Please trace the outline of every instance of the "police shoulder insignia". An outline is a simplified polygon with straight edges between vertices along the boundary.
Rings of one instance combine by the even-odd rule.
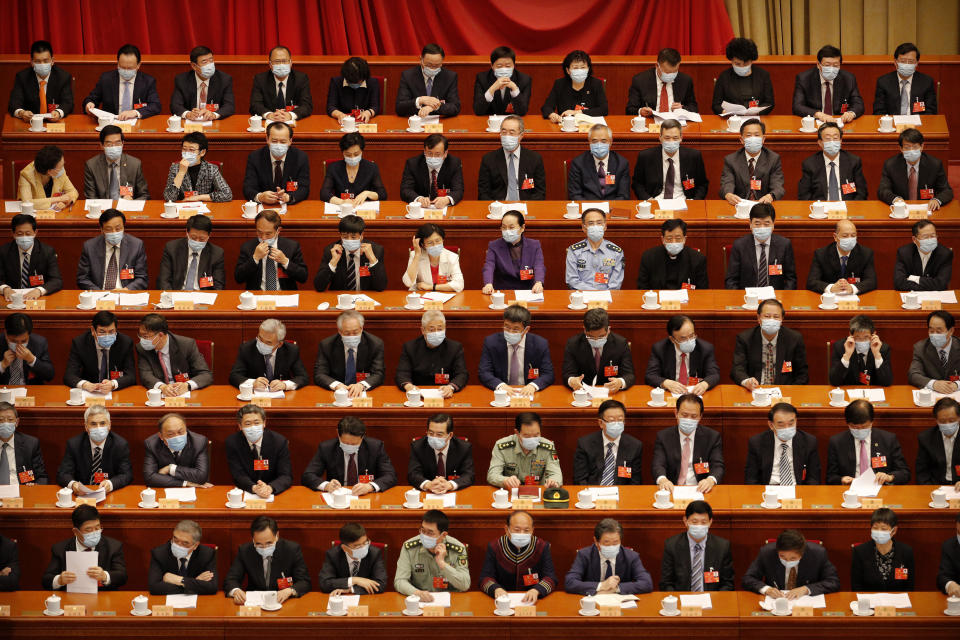
[[[583,240],[579,242],[572,245],[571,245],[570,249],[573,250],[578,250],[586,247],[587,245],[587,240]]]

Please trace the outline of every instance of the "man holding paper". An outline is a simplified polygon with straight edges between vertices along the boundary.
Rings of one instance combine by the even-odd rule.
[[[141,51],[133,44],[125,44],[117,52],[117,68],[103,73],[89,95],[84,100],[84,112],[96,117],[95,110],[101,110],[115,116],[120,120],[133,120],[150,117],[159,114],[162,108],[156,88],[156,79],[145,73],[139,73],[141,62]]]
[[[928,211],[935,211],[953,200],[953,192],[948,181],[943,163],[937,158],[923,152],[924,136],[917,128],[909,128],[901,132],[898,139],[900,154],[890,158],[884,162],[877,198],[888,204],[909,201],[926,200]]]
[[[928,219],[920,219],[912,227],[912,243],[898,247],[894,275],[894,288],[898,291],[944,291],[951,288],[953,252],[951,248],[938,244],[937,226]]]
[[[636,379],[630,344],[625,337],[610,330],[608,311],[598,307],[585,312],[583,319],[583,330],[568,339],[565,348],[562,370],[562,378],[569,389],[578,390],[585,385],[605,387],[609,394],[628,389],[635,383]]]
[[[57,484],[73,490],[76,495],[81,496],[99,491],[112,492],[129,485],[133,479],[128,442],[121,436],[111,431],[111,417],[108,410],[102,405],[91,405],[84,413],[84,432],[67,440],[64,456],[57,471]],[[89,485],[96,486],[96,490],[89,490]]]
[[[145,484],[149,487],[197,487],[208,488],[214,486],[209,483],[209,457],[207,437],[188,430],[184,416],[176,413],[167,413],[158,420],[158,433],[153,434],[144,441],[145,454],[143,468]]]
[[[51,549],[51,560],[42,577],[42,588],[46,590],[58,590],[65,587],[68,592],[96,594],[98,590],[115,590],[127,583],[127,574],[121,541],[103,535],[99,512],[95,507],[83,504],[76,507],[71,514],[73,538],[54,544]],[[81,567],[85,568],[80,574],[75,570]],[[87,553],[96,557],[86,558]]]
[[[353,495],[360,496],[375,492],[387,491],[398,483],[396,473],[382,440],[366,436],[366,424],[355,416],[345,416],[338,422],[337,437],[321,442],[312,460],[302,473],[301,481],[304,486],[315,491],[333,492],[345,487],[351,487]]]
[[[890,432],[873,428],[874,406],[866,399],[855,399],[844,408],[844,416],[848,429],[831,437],[828,446],[828,459],[826,473],[826,484],[841,485],[851,485],[855,479],[865,474],[875,475],[876,484],[906,484],[910,480],[911,472],[903,456],[897,436]]]
[[[679,71],[682,55],[674,48],[663,48],[658,53],[655,67],[636,74],[632,79],[625,114],[632,116],[638,114],[643,117],[653,117],[653,110],[662,113],[681,109],[696,113],[698,110],[692,78],[687,74]]]
[[[960,493],[960,447],[957,443],[959,439],[957,434],[960,426],[960,405],[952,397],[942,397],[934,406],[932,412],[937,425],[918,433],[918,451],[916,461],[917,484],[926,485],[954,485],[954,490]]]
[[[798,416],[796,408],[791,404],[784,402],[777,402],[769,411],[767,417],[768,429],[749,438],[745,474],[745,484],[782,486],[815,485],[821,483],[821,467],[816,437],[797,428]]]
[[[170,541],[152,549],[148,581],[151,595],[189,594],[214,595],[218,589],[219,583],[217,577],[217,551],[211,546],[201,544],[202,530],[199,524],[191,520],[181,520],[175,527]]]
[[[699,424],[704,412],[703,400],[699,396],[687,393],[677,398],[675,412],[678,427],[669,427],[657,432],[652,464],[653,477],[660,490],[673,491],[676,486],[695,486],[697,492],[707,493],[723,479],[725,465],[724,464],[722,439],[719,432]]]
[[[788,529],[779,534],[776,541],[763,546],[741,581],[743,589],[765,595],[773,599],[783,597],[792,600],[805,596],[813,596],[840,591],[840,582],[835,567],[829,560],[826,549],[820,543],[808,542],[799,530]]]
[[[479,368],[479,381],[489,389],[497,390],[504,389],[510,394],[531,397],[554,382],[554,373],[547,340],[530,332],[532,317],[528,309],[518,305],[511,305],[503,313],[503,331],[488,336],[484,339]]]

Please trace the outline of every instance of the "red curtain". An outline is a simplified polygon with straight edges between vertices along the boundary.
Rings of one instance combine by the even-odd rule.
[[[33,39],[49,39],[58,54],[113,54],[124,42],[136,43],[144,54],[184,54],[201,42],[221,54],[259,55],[280,42],[299,55],[417,55],[423,43],[438,42],[449,55],[487,54],[495,47],[506,43],[522,54],[562,54],[578,48],[595,55],[652,55],[665,46],[675,47],[683,54],[720,54],[733,33],[723,0],[377,0],[124,0],[46,0],[42,2],[7,0],[0,5],[6,27],[0,43],[0,54],[26,54]]]

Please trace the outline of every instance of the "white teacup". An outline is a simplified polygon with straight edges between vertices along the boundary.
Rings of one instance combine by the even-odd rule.
[[[499,489],[493,492],[494,502],[498,507],[506,506],[510,504],[509,497],[509,492],[503,489]]]
[[[661,606],[664,611],[668,613],[672,613],[678,610],[678,597],[671,595],[664,597],[661,601]]]
[[[422,206],[419,201],[415,201],[406,205],[405,209],[408,215],[412,218],[419,218],[423,216]]]
[[[337,306],[342,308],[346,308],[354,305],[355,296],[351,294],[339,294],[337,300]]]
[[[575,117],[573,116],[564,116],[561,120],[561,127],[563,131],[567,132],[576,131]]]
[[[575,402],[579,404],[583,404],[589,401],[589,394],[586,390],[581,388],[574,391],[573,394]]]
[[[252,292],[245,291],[240,294],[239,298],[240,302],[240,306],[246,309],[251,309],[255,307],[255,296]]]
[[[345,604],[341,596],[337,595],[331,595],[328,600],[328,609],[331,613],[339,615],[343,613],[345,608]]]
[[[816,121],[813,116],[804,116],[801,121],[801,128],[808,131],[814,129]]]
[[[739,218],[748,218],[753,205],[750,201],[742,201],[737,203],[736,208],[736,213],[735,215]]]
[[[98,217],[102,212],[103,208],[101,202],[90,202],[87,207],[88,208],[88,212],[91,217]],[[175,205],[174,207],[174,213],[176,210]],[[32,208],[32,203],[30,203]]]
[[[947,598],[947,611],[952,615],[960,615],[960,597],[951,596]]]
[[[754,308],[758,306],[759,302],[759,297],[754,294],[744,294],[744,306]]]
[[[499,405],[504,405],[508,404],[509,400],[508,394],[507,390],[501,388],[494,391],[494,402]]]
[[[345,116],[341,121],[341,126],[342,130],[347,132],[351,132],[356,130],[356,119],[352,116]]]
[[[421,395],[419,389],[414,389],[406,392],[407,402],[413,405],[418,405],[421,401]]]
[[[34,215],[34,203],[25,201],[20,203],[20,213],[33,216]]]
[[[173,217],[178,215],[178,208],[176,203],[171,201],[163,203],[163,214],[169,217]],[[92,215],[93,211],[95,205],[91,204],[89,208]]]
[[[850,491],[846,491],[842,493],[843,497],[843,504],[849,507],[855,506],[859,505],[859,497],[856,492]]]
[[[766,389],[758,388],[753,391],[753,398],[755,403],[759,405],[764,406],[771,404],[771,395],[770,390]]]
[[[62,506],[66,506],[70,504],[73,500],[72,499],[73,493],[70,488],[63,487],[57,491],[57,503]]]
[[[866,615],[870,613],[871,609],[871,600],[868,598],[858,598],[857,605],[858,612],[862,615]]]
[[[890,210],[894,218],[906,218],[908,215],[906,202],[902,201],[898,201],[890,205]]]
[[[566,205],[566,214],[569,216],[580,216],[580,205],[576,202],[568,202]]]
[[[779,505],[779,496],[776,492],[771,493],[765,492],[762,495],[764,505],[768,507],[775,507]]]
[[[418,132],[423,130],[423,121],[421,117],[416,115],[408,117],[408,128],[413,131],[417,131]]]
[[[419,607],[420,599],[417,595],[412,595],[405,598],[405,609],[408,614],[419,614]]]
[[[13,291],[11,295],[11,305],[14,307],[24,307],[24,294],[21,292]]]
[[[76,388],[70,388],[70,402],[74,404],[78,404],[83,402],[83,390]]]
[[[79,303],[81,307],[86,308],[92,308],[96,305],[97,294],[94,292],[84,291],[79,294]]]
[[[931,498],[933,503],[935,507],[944,507],[948,505],[947,501],[946,492],[942,490],[938,489],[931,492]]]
[[[114,116],[106,116],[102,117],[98,117],[98,124],[101,128],[106,126],[112,124],[114,120]]]
[[[729,131],[739,132],[743,120],[740,116],[734,115],[729,117],[727,123],[727,127]]]
[[[151,488],[147,488],[140,492],[140,497],[141,501],[146,505],[152,505],[156,503],[156,491]]]
[[[349,496],[351,495],[351,491],[348,489],[341,489],[333,492],[333,496],[334,506],[337,508],[344,508],[348,506],[349,502]]]
[[[253,130],[258,130],[262,129],[262,116],[258,115],[255,115],[248,118],[249,128]]]
[[[500,612],[507,612],[511,609],[510,604],[510,597],[506,595],[502,595],[497,597],[495,601],[496,610]]]
[[[589,489],[585,489],[578,492],[578,502],[585,507],[593,505],[594,499],[593,494]]]
[[[648,128],[645,119],[645,118],[639,116],[631,119],[631,127],[633,131],[638,132],[644,131]]]
[[[48,612],[53,613],[58,613],[61,609],[61,598],[55,594],[45,599],[45,607]]]
[[[784,597],[774,599],[774,610],[776,614],[781,615],[787,615],[790,611],[790,607],[788,599]]]
[[[343,387],[339,387],[334,392],[334,399],[337,404],[345,404],[349,402],[349,391]]]
[[[148,611],[148,607],[149,599],[145,596],[141,594],[131,600],[131,603],[135,612],[139,614],[143,614]]]
[[[912,307],[916,307],[920,305],[919,298],[918,294],[912,292],[906,294],[905,299],[905,305]]]
[[[639,216],[644,218],[648,218],[652,217],[652,204],[648,201],[642,201],[637,204],[635,208]]]
[[[574,291],[569,294],[570,305],[574,307],[581,307],[584,303],[584,297],[582,292],[578,291]]]
[[[836,305],[836,295],[832,293],[825,293],[820,296],[821,304],[825,307],[832,307]]]
[[[659,490],[655,492],[655,503],[659,506],[666,506],[670,504],[670,492],[665,490]]]
[[[643,295],[643,305],[647,307],[652,307],[658,304],[658,293],[655,291],[646,291]]]
[[[809,210],[813,216],[821,217],[825,215],[825,205],[822,201],[817,201],[809,204]]]
[[[35,132],[44,130],[43,123],[44,117],[43,119],[42,115],[36,114],[31,117],[30,126],[30,130]]]
[[[412,489],[405,492],[405,503],[409,505],[415,505],[420,503],[420,492],[416,489]]]
[[[918,393],[918,397],[921,404],[925,406],[931,405],[933,402],[932,390],[928,389],[920,389]]]
[[[417,293],[410,293],[405,298],[407,306],[412,307],[418,307],[422,306],[422,301],[421,296]]]
[[[253,382],[249,382],[245,381],[239,385],[239,391],[240,399],[247,401],[251,400],[253,397]]]
[[[581,610],[585,613],[591,613],[597,608],[597,604],[596,599],[592,596],[587,596],[580,599],[580,606]]]
[[[497,307],[501,307],[505,305],[505,294],[499,291],[495,291],[491,296],[492,304]]]
[[[248,218],[254,218],[257,214],[257,210],[258,206],[256,202],[252,201],[247,201],[241,205],[242,207],[242,213],[243,217]]]
[[[14,394],[13,390],[5,387],[0,390],[0,402],[5,402],[10,404],[14,404]]]
[[[491,215],[495,216],[502,217],[503,213],[503,203],[498,201],[494,201],[488,205],[488,211]]]
[[[176,115],[172,115],[167,119],[168,128],[173,131],[177,131],[181,129],[182,124],[180,116]]]
[[[651,389],[651,399],[654,403],[658,404],[662,404],[665,399],[665,390],[661,387],[655,387]]]
[[[238,506],[243,504],[244,493],[240,488],[235,488],[228,491],[227,494],[228,503],[233,506]]]
[[[839,404],[844,401],[845,391],[842,389],[836,388],[830,390],[828,395],[831,403],[835,404]]]
[[[278,604],[278,595],[276,591],[264,591],[263,594],[263,606],[269,608],[275,608]]]
[[[162,391],[159,389],[147,389],[147,401],[153,404],[160,403],[162,400]]]
[[[500,129],[502,122],[505,116],[493,115],[495,116],[489,116],[487,122],[487,128],[492,131]]]
[[[881,116],[879,120],[879,125],[881,130],[886,131],[892,131],[895,129],[894,124],[894,120],[892,116]]]
[[[342,202],[339,206],[339,213],[341,217],[354,214],[354,204],[347,202]]]

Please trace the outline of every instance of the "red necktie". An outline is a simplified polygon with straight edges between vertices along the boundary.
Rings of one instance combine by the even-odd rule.
[[[683,353],[681,355],[680,370],[679,368],[678,380],[681,385],[687,386],[689,378],[688,375],[688,370],[686,360],[687,354]]]
[[[908,182],[908,200],[918,200],[918,177],[917,170],[915,165],[911,165],[909,169]]]
[[[666,112],[670,111],[670,106],[668,100],[667,88],[666,83],[661,83],[661,87],[659,109],[660,112]]]
[[[207,86],[205,82],[201,83],[199,97],[199,102],[205,107],[207,100]]]
[[[358,484],[358,472],[356,458],[356,454],[350,454],[347,468],[346,481],[346,486],[352,486]]]
[[[442,452],[437,454],[437,477],[446,478],[445,469],[445,461]]]
[[[431,196],[435,198],[438,190],[437,179],[438,172],[435,170],[431,170]]]
[[[168,368],[164,362],[163,355],[159,352],[157,352],[158,360],[159,360],[164,377],[164,384],[171,384],[171,379]]]
[[[833,115],[832,95],[831,84],[830,82],[825,82],[826,86],[825,90],[823,110],[825,114],[829,115]]]

